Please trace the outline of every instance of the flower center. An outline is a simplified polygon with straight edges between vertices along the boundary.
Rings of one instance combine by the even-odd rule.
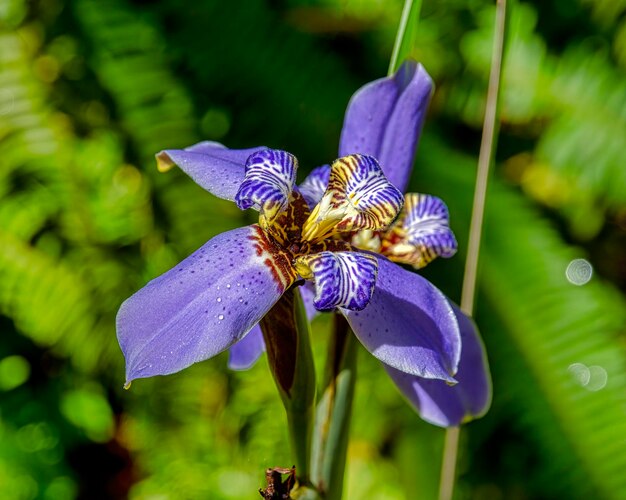
[[[260,210],[259,224],[281,247],[296,257],[319,250],[320,243],[324,247],[334,247],[338,245],[336,236],[361,230],[380,231],[388,228],[402,208],[403,196],[385,177],[378,162],[371,156],[356,154],[340,158],[331,164],[328,184],[322,197],[311,212],[307,203],[295,184],[296,171],[298,166],[297,158],[287,152],[267,149],[253,153],[247,160],[244,180],[236,196],[237,205],[243,209],[254,207]]]
[[[403,196],[385,177],[378,163],[373,157],[355,154],[338,159],[331,165],[328,184],[319,203],[311,210],[302,192],[295,185],[295,174],[298,164],[294,156],[282,151],[264,150],[253,153],[248,159],[244,179],[235,198],[239,207],[245,209],[254,207],[260,211],[258,232],[254,239],[259,246],[273,257],[266,262],[286,285],[298,277],[315,282],[316,290],[314,306],[320,310],[331,310],[338,307],[359,311],[366,306],[373,292],[377,274],[378,262],[373,256],[359,252],[342,237],[357,231],[382,231],[387,229],[402,208]]]

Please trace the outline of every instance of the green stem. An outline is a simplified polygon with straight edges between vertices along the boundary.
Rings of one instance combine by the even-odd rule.
[[[461,308],[467,315],[472,316],[474,307],[480,247],[489,174],[496,148],[499,119],[498,107],[502,74],[507,13],[506,0],[497,0],[493,49],[481,145],[479,154],[477,176],[470,227],[470,231],[461,298]],[[446,430],[444,449],[440,481],[439,500],[449,500],[453,497],[456,469],[460,428],[454,427]]]
[[[497,0],[496,8],[495,32],[489,83],[481,143],[479,155],[477,176],[470,227],[470,231],[461,299],[461,309],[470,316],[473,312],[480,246],[489,173],[497,143],[499,94],[501,81],[506,22],[506,0]]]
[[[333,335],[330,343],[326,369],[326,381],[325,388],[318,404],[316,424],[313,439],[312,478],[325,500],[340,500],[342,496],[351,416],[356,376],[356,364],[358,349],[358,344],[345,319],[339,315],[335,315]]]
[[[454,491],[455,474],[458,450],[458,446],[460,433],[460,427],[451,427],[446,429],[445,434],[442,466],[440,482],[439,497],[440,500],[447,500],[451,499]]]
[[[312,351],[310,341],[310,327],[302,299],[299,290],[294,290],[295,314],[298,338],[298,347],[294,391],[300,391],[300,396],[293,399],[291,409],[287,414],[290,427],[290,432],[293,448],[296,454],[296,461],[300,468],[299,477],[303,483],[310,483],[310,455],[312,434],[314,419],[316,392],[316,378]]]
[[[288,290],[262,320],[260,324],[266,345],[269,365],[285,408],[291,445],[295,460],[297,478],[301,485],[310,485],[310,458],[311,440],[314,418],[316,387],[316,379],[310,340],[310,328],[299,291],[293,288]]]
[[[395,72],[402,63],[410,54],[414,46],[416,34],[416,29],[419,18],[422,2],[422,0],[405,0],[405,1],[393,49],[389,67],[388,74],[390,76]]]

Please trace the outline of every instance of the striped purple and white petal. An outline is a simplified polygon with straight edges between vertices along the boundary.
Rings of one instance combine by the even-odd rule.
[[[326,251],[315,254],[307,255],[300,257],[296,260],[295,266],[300,276],[315,283],[315,296],[313,302],[314,307],[320,311],[331,311],[337,308],[343,308],[354,311],[360,311],[366,307],[372,295],[376,283],[377,269],[377,261],[373,256],[354,252],[331,252]]]
[[[378,274],[374,292],[367,306],[361,311],[348,311],[342,310],[355,334],[367,350],[384,363],[403,372],[420,377],[443,380],[454,384],[454,375],[457,370],[461,349],[461,341],[458,322],[449,302],[439,290],[419,275],[405,270],[398,265],[381,256],[376,256],[378,263]]]
[[[296,173],[298,165],[297,159],[291,154],[282,150],[266,149],[253,153],[247,160],[245,170],[245,179],[241,184],[235,198],[238,207],[243,210],[253,207],[261,212],[260,223],[264,228],[270,226],[277,217],[286,210],[295,184]]]
[[[430,380],[410,375],[385,365],[387,371],[394,382],[408,401],[423,419],[430,423],[443,427],[457,426],[484,415],[490,406],[492,393],[491,381],[485,348],[475,325],[456,305],[451,304],[459,324],[462,343],[461,357],[455,379],[459,382],[452,386],[442,380]]]
[[[376,159],[366,155],[355,154],[337,159],[331,166],[328,185],[321,200],[315,207],[304,225],[302,236],[305,240],[317,242],[336,234],[366,229],[377,230],[385,229],[391,224],[402,208],[403,202],[403,194],[388,181]]]
[[[453,233],[449,226],[449,214],[445,203],[439,198],[434,196],[414,193],[405,194],[404,208],[401,215],[388,232],[383,234],[381,252],[393,261],[411,265],[418,269],[424,267],[438,256],[446,258],[453,256],[457,250],[457,242]]]
[[[245,167],[246,161],[251,154],[266,149],[265,147],[259,147],[237,150],[228,148],[216,142],[205,141],[184,149],[174,149],[164,150],[156,154],[157,166],[160,171],[165,172],[177,166],[193,179],[196,183],[212,194],[226,200],[233,201],[238,190],[245,177]]]
[[[323,165],[312,170],[302,183],[298,186],[300,191],[311,208],[315,206],[322,198],[325,192],[329,182],[331,165]]]
[[[295,280],[296,274],[289,258],[275,249],[259,226],[254,225],[225,232],[213,238],[171,270],[150,282],[123,303],[117,315],[117,333],[119,342],[126,359],[126,372],[127,382],[137,378],[174,373],[194,363],[213,357],[242,339],[259,321]]]
[[[392,184],[402,191],[406,190],[412,169],[418,141],[425,118],[433,87],[433,82],[423,67],[414,61],[406,61],[393,76],[377,80],[367,84],[356,92],[351,99],[346,112],[340,140],[339,154],[342,156],[357,153],[371,155],[378,159],[386,175]]]
[[[231,346],[229,350],[228,368],[239,371],[251,368],[265,351],[265,344],[260,326],[258,324],[251,329],[249,333],[238,342]]]

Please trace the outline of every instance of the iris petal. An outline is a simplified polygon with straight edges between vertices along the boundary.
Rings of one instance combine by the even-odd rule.
[[[378,263],[378,275],[375,290],[369,303],[365,309],[359,312],[343,311],[352,329],[366,349],[384,363],[404,372],[422,377],[440,379],[453,383],[459,360],[461,345],[458,322],[452,308],[443,294],[435,287],[419,275],[405,270],[381,256],[376,256]]]
[[[295,179],[298,163],[296,158],[288,152],[270,149],[254,152],[247,160],[245,170],[245,178],[236,195],[235,200],[239,208],[246,209],[253,207],[259,209],[264,220],[263,225],[271,225],[278,215],[286,209],[295,183]]]
[[[262,150],[267,148],[260,147],[238,150],[229,149],[219,143],[205,141],[181,150],[177,149],[163,150],[156,155],[157,165],[160,171],[166,171],[177,166],[193,179],[196,183],[212,194],[226,200],[234,201],[237,192],[245,176],[245,164],[248,157],[255,152]]]
[[[308,255],[298,258],[296,262],[296,268],[303,278],[314,280],[316,290],[313,304],[316,309],[322,311],[330,311],[340,307],[355,311],[359,311],[366,307],[372,295],[376,281],[377,269],[377,261],[373,256],[354,252],[331,252],[325,251],[316,254]]]
[[[341,156],[357,153],[370,155],[377,158],[390,182],[403,192],[405,192],[412,169],[419,136],[425,117],[433,86],[432,80],[422,66],[413,61],[406,61],[393,76],[377,80],[366,85],[356,92],[350,101],[345,117],[341,135],[339,152]]]
[[[330,165],[323,165],[312,170],[302,183],[299,186],[300,191],[310,207],[314,207],[321,199],[325,192],[328,185],[330,174]]]
[[[310,241],[319,241],[334,234],[365,229],[379,230],[387,228],[399,213],[403,203],[403,196],[387,179],[376,159],[370,156],[355,154],[340,158],[331,165],[328,185],[322,199],[314,208],[304,226],[302,234],[303,238]]]
[[[442,200],[434,196],[410,193],[405,196],[405,204],[401,216],[387,233],[383,236],[381,253],[394,261],[411,265],[418,269],[424,267],[438,256],[447,258],[453,256],[457,249],[457,243],[453,233],[449,226],[449,216],[447,207]]]
[[[118,340],[126,359],[127,381],[138,378],[174,373],[192,364],[214,356],[241,339],[269,310],[296,277],[290,263],[282,256],[271,252],[264,235],[258,226],[253,225],[222,233],[212,239],[174,268],[149,283],[122,304],[117,317]]]
[[[442,380],[429,380],[409,375],[388,366],[384,366],[394,382],[409,402],[424,420],[442,427],[457,426],[470,420],[483,416],[488,410],[491,400],[491,382],[485,349],[474,323],[460,311],[457,306],[452,305],[459,324],[462,343],[462,349],[458,372],[455,377],[458,383],[452,387]]]
[[[253,366],[265,350],[265,344],[260,326],[256,324],[247,335],[238,342],[229,348],[229,356],[228,367],[233,370],[247,370]]]

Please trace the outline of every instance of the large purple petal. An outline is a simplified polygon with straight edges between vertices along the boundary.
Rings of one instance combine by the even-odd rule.
[[[246,161],[251,154],[267,148],[259,147],[237,150],[229,149],[219,143],[205,141],[181,150],[174,149],[161,151],[156,155],[157,163],[159,170],[166,171],[175,166],[179,167],[199,185],[214,195],[227,200],[233,201],[238,190],[244,179]]]
[[[149,283],[123,303],[117,315],[117,332],[119,342],[126,359],[127,380],[176,372],[194,363],[216,355],[244,337],[275,303],[296,276],[284,276],[291,263],[276,261],[277,257],[264,250],[263,234],[258,226],[254,225],[222,233],[212,239],[174,268]]]
[[[247,370],[253,366],[265,350],[265,344],[260,326],[256,325],[245,337],[235,344],[229,349],[229,354],[228,367],[233,370]]]
[[[339,155],[344,156],[355,153],[370,155],[378,159],[387,178],[403,193],[406,189],[412,168],[419,137],[426,113],[433,86],[432,80],[422,66],[413,61],[406,61],[394,76],[377,80],[364,86],[353,95],[346,112],[340,142]]]
[[[388,366],[385,367],[392,379],[409,402],[424,420],[438,426],[445,427],[456,426],[485,414],[491,403],[491,380],[484,346],[474,323],[459,310],[457,306],[452,305],[459,323],[462,342],[462,349],[458,372],[455,377],[458,383],[452,387],[442,380],[429,380],[409,375]]]
[[[405,270],[381,256],[377,256],[378,262],[378,277],[373,295],[368,305],[363,311],[357,312],[342,310],[354,332],[367,350],[384,363],[404,372],[422,377],[440,379],[453,383],[459,360],[461,345],[458,322],[449,302],[441,292],[421,276]]]

